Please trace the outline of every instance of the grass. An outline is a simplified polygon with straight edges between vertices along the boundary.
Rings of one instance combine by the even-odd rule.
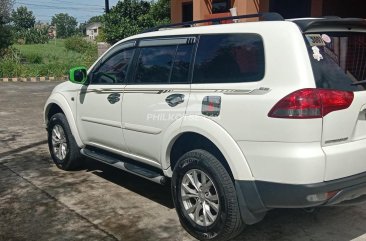
[[[46,44],[42,44],[20,45],[14,45],[15,48],[20,51],[21,55],[25,57],[26,58],[33,55],[38,55],[42,57],[44,63],[61,62],[72,62],[73,60],[82,58],[82,54],[72,51],[68,51],[64,46],[64,44],[65,40],[55,40],[57,41],[52,41]]]
[[[90,55],[85,53],[80,53],[66,49],[65,46],[65,40],[53,40],[46,44],[16,45],[12,45],[16,52],[12,56],[2,60],[0,60],[0,77],[26,77],[49,76],[62,76],[67,75],[70,68],[77,66],[82,66],[89,67],[94,62],[97,57],[97,51],[95,48],[95,54]]]

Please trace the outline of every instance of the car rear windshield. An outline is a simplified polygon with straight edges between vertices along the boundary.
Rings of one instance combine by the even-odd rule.
[[[366,86],[366,33],[355,33],[333,32],[325,32],[323,33],[305,34],[305,40],[307,45],[317,88],[323,88],[350,91],[356,91],[365,90]]]

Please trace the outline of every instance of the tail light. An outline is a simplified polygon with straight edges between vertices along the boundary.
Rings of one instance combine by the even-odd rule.
[[[323,89],[310,89],[304,89],[298,90],[286,96],[279,101],[271,110],[268,115],[269,117],[278,118],[308,119],[309,118],[321,118],[325,116],[331,112],[348,108],[351,104],[353,100],[354,96],[353,92],[347,91],[343,91]]]

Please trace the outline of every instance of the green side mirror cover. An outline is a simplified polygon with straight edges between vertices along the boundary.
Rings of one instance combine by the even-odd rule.
[[[84,84],[87,80],[87,69],[84,67],[77,67],[70,69],[69,76],[69,80],[73,83],[80,84]]]

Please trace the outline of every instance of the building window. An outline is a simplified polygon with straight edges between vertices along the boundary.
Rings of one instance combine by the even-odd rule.
[[[187,2],[182,4],[182,21],[184,22],[193,21],[193,2]]]
[[[228,12],[231,6],[230,1],[231,0],[212,0],[212,13],[221,13]]]

